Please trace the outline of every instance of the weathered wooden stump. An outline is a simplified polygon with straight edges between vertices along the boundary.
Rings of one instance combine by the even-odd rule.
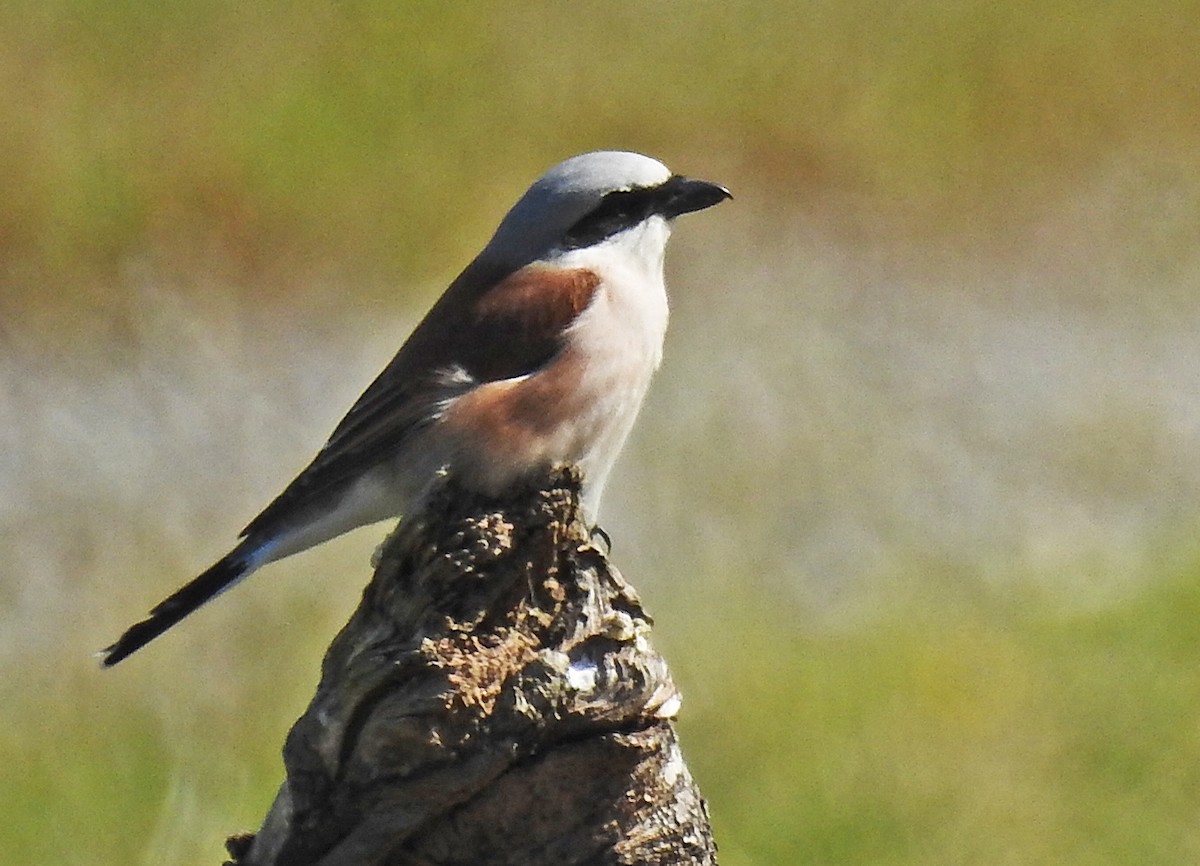
[[[557,469],[543,484],[487,501],[446,484],[422,516],[404,521],[381,548],[375,573],[359,607],[328,650],[316,696],[290,733],[283,751],[287,777],[259,833],[228,841],[236,866],[329,866],[489,864],[715,864],[715,852],[705,806],[683,760],[671,722],[680,700],[664,660],[649,645],[650,621],[633,590],[594,544],[579,511],[577,475]]]

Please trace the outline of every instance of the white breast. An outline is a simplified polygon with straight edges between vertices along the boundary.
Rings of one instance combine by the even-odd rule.
[[[594,519],[606,479],[633,425],[661,359],[668,318],[668,305],[663,276],[663,255],[670,228],[665,219],[652,218],[598,246],[572,252],[563,257],[562,265],[594,269],[603,279],[595,299],[569,330],[567,351],[583,361],[578,386],[582,400],[575,435],[563,439],[564,450],[574,451],[566,457],[580,465],[585,477],[585,506]]]
[[[558,254],[545,262],[549,266],[592,271],[601,278],[589,304],[566,331],[563,348],[545,366],[527,375],[480,384],[447,402],[436,427],[431,429],[419,449],[426,460],[434,459],[469,486],[495,495],[523,477],[558,463],[575,463],[584,477],[583,504],[588,517],[594,522],[603,485],[635,420],[661,358],[668,313],[662,270],[663,250],[670,230],[666,220],[653,216],[640,225],[594,246]]]

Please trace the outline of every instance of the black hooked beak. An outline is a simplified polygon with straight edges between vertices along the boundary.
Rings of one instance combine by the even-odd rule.
[[[660,211],[666,218],[673,218],[688,213],[706,209],[733,197],[725,187],[711,182],[675,175],[665,181],[659,189],[662,196]]]

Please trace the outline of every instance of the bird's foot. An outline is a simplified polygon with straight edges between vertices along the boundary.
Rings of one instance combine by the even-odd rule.
[[[611,537],[600,525],[596,525],[591,528],[590,537],[593,544],[599,539],[603,541],[604,545],[604,551],[605,556],[611,555],[612,547]]]

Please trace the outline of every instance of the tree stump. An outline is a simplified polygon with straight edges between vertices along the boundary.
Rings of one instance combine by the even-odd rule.
[[[402,522],[380,549],[376,571],[355,614],[335,639],[324,660],[317,694],[288,736],[284,749],[286,779],[258,834],[228,840],[234,866],[391,866],[627,864],[715,864],[715,848],[704,803],[682,757],[671,721],[681,702],[664,661],[648,644],[651,623],[635,593],[596,545],[579,511],[579,476],[562,467],[532,487],[489,501],[445,483],[422,514]]]

